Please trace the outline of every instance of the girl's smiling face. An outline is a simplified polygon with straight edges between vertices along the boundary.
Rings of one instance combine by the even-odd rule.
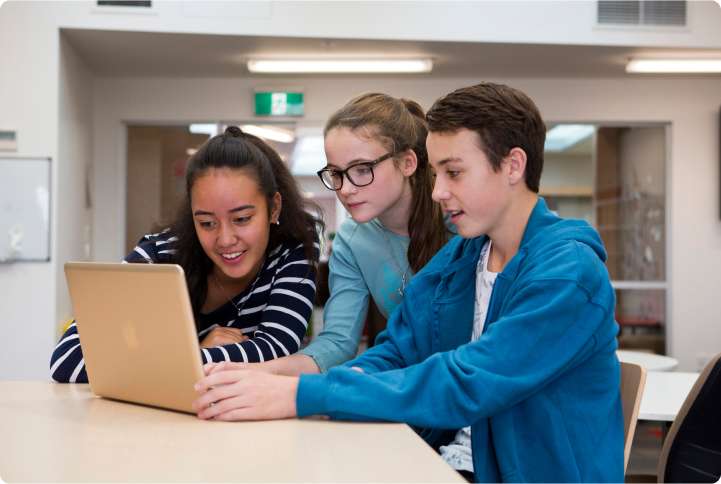
[[[276,193],[273,199],[273,206],[269,211],[267,201],[256,180],[244,169],[210,168],[196,179],[191,190],[191,207],[196,233],[201,246],[214,265],[216,275],[236,284],[248,283],[256,274],[263,263],[269,239],[270,224],[278,220],[280,212],[280,194]]]

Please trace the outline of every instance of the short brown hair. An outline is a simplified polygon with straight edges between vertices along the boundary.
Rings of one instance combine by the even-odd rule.
[[[455,90],[436,101],[427,114],[429,132],[454,132],[464,128],[477,133],[483,150],[495,171],[499,170],[503,158],[515,147],[523,149],[527,156],[527,164],[525,172],[525,183],[531,191],[538,193],[541,174],[543,167],[546,127],[536,105],[525,93],[505,85],[485,82],[480,84]]]

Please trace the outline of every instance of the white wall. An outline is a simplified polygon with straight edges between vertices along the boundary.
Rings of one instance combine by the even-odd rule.
[[[718,48],[721,44],[721,9],[711,0],[687,2],[687,27],[650,28],[600,27],[596,25],[596,2],[591,0],[581,1],[556,0],[396,1],[230,1],[210,2],[166,1],[154,2],[152,13],[112,15],[93,9],[90,2],[63,2],[63,12],[59,24],[66,27],[145,31],[305,37],[425,40],[594,45]]]
[[[58,126],[58,35],[49,16],[13,3],[1,6],[0,15],[0,43],[3,65],[0,71],[0,128],[17,130],[18,136],[18,157],[52,157],[51,186],[52,213],[51,244],[54,244],[57,222],[57,196],[58,163],[57,152]],[[49,263],[14,263],[0,266],[0,332],[3,336],[0,345],[0,379],[46,378],[50,353],[55,337],[54,329],[55,313],[56,262],[53,257]]]
[[[93,201],[88,189],[92,170],[92,76],[87,67],[78,56],[75,50],[65,39],[60,38],[59,90],[59,134],[56,189],[54,198],[57,227],[53,254],[53,258],[56,262],[56,315],[55,322],[59,323],[72,317],[72,310],[69,300],[62,264],[70,260],[88,260],[91,254],[92,214],[91,205]]]
[[[594,184],[593,161],[593,157],[592,153],[585,155],[573,155],[551,154],[546,153],[544,160],[544,167],[541,188],[541,193],[545,190],[553,191],[554,188],[565,187],[575,187],[592,190]]]
[[[680,359],[682,369],[696,369],[698,356],[721,351],[721,325],[717,324],[721,307],[714,284],[707,283],[707,274],[721,274],[721,224],[718,213],[718,108],[721,79],[649,79],[621,80],[507,79],[501,80],[525,91],[536,100],[545,118],[550,121],[616,123],[671,122],[671,161],[667,178],[670,257],[667,276],[670,283],[668,336],[670,353]],[[96,82],[94,104],[97,131],[94,158],[97,164],[95,193],[98,202],[95,217],[96,257],[113,261],[122,256],[122,230],[118,230],[118,221],[123,220],[124,120],[140,121],[237,120],[252,119],[252,81],[240,78],[183,80],[151,79],[103,79]],[[333,79],[304,80],[303,85],[306,95],[307,112],[305,122],[318,123],[353,95],[362,91],[379,90],[416,99],[426,108],[439,96],[457,87],[474,83],[480,79],[423,80],[404,78]]]

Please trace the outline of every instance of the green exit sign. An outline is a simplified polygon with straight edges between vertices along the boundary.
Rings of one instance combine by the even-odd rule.
[[[255,115],[260,116],[302,116],[304,113],[304,94],[300,92],[255,92]]]

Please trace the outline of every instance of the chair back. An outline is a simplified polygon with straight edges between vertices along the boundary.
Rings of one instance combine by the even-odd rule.
[[[621,362],[621,396],[624,420],[624,473],[627,467],[632,444],[635,432],[640,405],[646,378],[646,370],[639,365],[631,363]]]
[[[718,482],[721,476],[721,352],[707,364],[689,393],[668,432],[660,456],[657,477],[659,482],[704,482],[713,483]]]

